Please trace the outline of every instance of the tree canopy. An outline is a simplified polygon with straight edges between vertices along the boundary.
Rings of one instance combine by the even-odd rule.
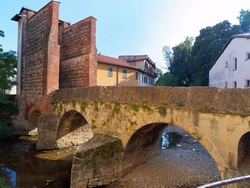
[[[163,47],[163,53],[169,72],[163,74],[156,83],[156,85],[179,86],[208,86],[209,76],[209,71],[214,62],[226,43],[232,35],[250,31],[250,12],[242,10],[240,12],[239,21],[239,25],[233,25],[227,20],[221,22],[213,26],[209,26],[200,30],[200,34],[195,39],[193,43],[193,38],[189,37],[186,37],[185,41],[179,44],[172,48],[172,49],[168,46]],[[169,81],[164,80],[169,78]]]
[[[10,77],[14,77],[16,74],[16,63],[17,65],[16,57],[16,53],[13,51],[6,52],[2,49],[2,45],[0,45],[0,111],[1,109],[0,118],[0,137],[5,136],[11,134],[11,120],[10,116],[16,114],[17,112],[17,107],[13,102],[13,98],[10,96],[5,95],[5,90],[7,89],[11,89],[11,85],[13,84]],[[0,32],[0,37],[4,37],[4,33],[1,29]]]
[[[3,51],[2,46],[1,44],[0,47],[0,92],[5,93],[3,92],[7,89],[11,89],[11,85],[14,83],[10,79],[16,75],[16,69],[17,63],[16,56],[16,52],[12,51],[6,52]],[[1,29],[0,32],[0,37],[4,37],[4,33]]]
[[[240,26],[242,32],[246,32],[250,31],[250,14],[249,10],[246,10],[246,11],[242,9],[240,12],[240,16],[238,18]]]

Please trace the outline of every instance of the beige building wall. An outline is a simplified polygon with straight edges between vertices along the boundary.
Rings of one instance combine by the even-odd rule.
[[[139,72],[136,70],[123,67],[119,67],[118,72],[118,81],[119,85],[124,86],[139,86],[140,84]],[[138,78],[136,81],[136,72],[138,72]],[[125,69],[126,71],[126,77],[123,76],[125,76],[123,72]]]
[[[141,61],[137,61],[135,62],[135,66],[136,66],[142,70],[144,70],[145,66],[145,60],[139,60]]]
[[[97,85],[100,86],[116,86],[117,84],[117,67],[112,65],[103,64],[98,62],[97,67]],[[111,67],[113,71],[112,72],[112,76],[109,76],[108,73],[109,67]]]
[[[129,68],[127,67],[121,67],[113,65],[110,65],[98,62],[97,69],[97,85],[100,86],[117,86],[115,85],[124,86],[139,86],[140,84],[140,75],[138,70]],[[109,74],[109,68],[112,68],[112,76],[110,75]],[[136,72],[138,72],[138,78],[136,81]],[[124,69],[126,72],[126,77],[123,76],[125,76]],[[118,71],[118,76],[117,74]]]

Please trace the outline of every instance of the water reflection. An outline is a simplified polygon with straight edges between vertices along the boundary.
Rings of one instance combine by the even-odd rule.
[[[0,170],[0,187],[8,187],[9,185],[13,188],[17,187],[16,186],[16,172],[8,168],[2,167]]]
[[[9,188],[31,188],[38,187],[65,188],[70,186],[70,178],[71,158],[66,159],[62,160],[47,160],[46,157],[42,158],[38,158],[37,155],[41,155],[43,153],[40,151],[36,151],[36,141],[21,140],[17,138],[14,138],[6,140],[0,140],[0,187]]]
[[[181,141],[183,137],[182,135],[176,132],[167,132],[167,130],[166,132],[167,128],[164,133],[163,131],[162,138],[162,149],[166,149],[171,148],[178,146],[179,146],[179,144]]]

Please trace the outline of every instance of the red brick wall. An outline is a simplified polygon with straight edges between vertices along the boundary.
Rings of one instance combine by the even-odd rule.
[[[43,114],[51,113],[53,109],[50,103],[50,96],[55,90],[59,88],[59,56],[58,33],[58,19],[59,3],[53,1],[49,3],[35,14],[29,18],[27,22],[26,33],[25,60],[25,78],[24,87],[25,105],[26,117],[31,106],[36,106],[39,111]]]
[[[21,13],[26,14],[22,35],[23,39],[22,46],[22,66],[22,85],[21,95],[19,97],[19,107],[21,116],[27,119],[31,109],[36,109],[42,114],[49,114],[53,111],[53,107],[51,104],[51,96],[53,95],[54,91],[60,88],[70,88],[90,86],[96,86],[96,80],[97,65],[96,54],[96,19],[92,17],[89,17],[71,26],[65,22],[59,21],[59,2],[52,1],[36,12],[26,9]]]
[[[60,88],[75,88],[80,87],[91,86],[96,85],[96,68],[97,64],[96,57],[96,19],[92,17],[89,17],[71,26],[64,27],[63,24],[60,28],[59,41],[60,46],[61,44],[60,61]]]

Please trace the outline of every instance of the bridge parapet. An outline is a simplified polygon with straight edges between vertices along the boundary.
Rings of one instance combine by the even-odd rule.
[[[71,101],[75,100],[98,101],[102,101],[115,103],[136,104],[146,104],[150,106],[163,106],[169,108],[178,108],[203,112],[217,113],[228,114],[236,114],[244,116],[250,115],[250,89],[222,89],[210,87],[187,87],[189,88],[181,87],[131,87],[127,86],[109,87],[102,87],[97,86],[93,87],[90,87],[71,89],[56,90],[54,97],[54,102],[59,101]]]

